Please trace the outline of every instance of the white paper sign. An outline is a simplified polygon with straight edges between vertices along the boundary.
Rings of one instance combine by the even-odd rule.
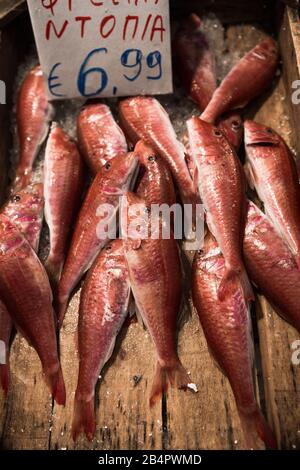
[[[169,0],[27,0],[33,26],[40,62],[47,79],[50,99],[62,99],[78,97],[88,98],[145,94],[163,94],[172,92],[172,77],[169,8]]]

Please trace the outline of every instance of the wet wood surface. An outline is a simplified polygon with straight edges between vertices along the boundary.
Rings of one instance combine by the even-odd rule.
[[[197,385],[198,393],[171,390],[153,409],[149,408],[148,401],[155,365],[154,349],[149,335],[138,322],[129,323],[122,331],[112,358],[103,371],[96,391],[97,429],[94,440],[90,442],[81,437],[75,445],[70,436],[78,364],[77,349],[77,317],[79,298],[79,291],[72,299],[60,337],[62,365],[67,389],[67,404],[65,408],[54,405],[41,376],[41,368],[36,353],[17,335],[13,343],[11,354],[11,389],[6,400],[0,394],[0,446],[5,449],[153,449],[243,449],[244,444],[233,396],[228,382],[211,359],[202,330],[190,301],[186,302],[187,318],[179,333],[179,355],[184,365],[190,373],[191,381]],[[294,366],[291,361],[293,341],[300,338],[296,331],[280,318],[276,314],[262,297],[258,297],[254,314],[256,358],[257,397],[275,430],[279,447],[289,449],[300,448],[300,366]],[[289,144],[293,145],[293,121],[289,119],[289,96],[282,79],[278,79],[273,91],[259,100],[246,114],[273,127],[282,134]],[[239,49],[239,56],[250,49],[263,36],[261,30],[254,25],[228,27],[227,34],[228,47],[233,50]]]

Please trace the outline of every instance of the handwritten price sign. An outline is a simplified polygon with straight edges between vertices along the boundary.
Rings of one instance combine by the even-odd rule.
[[[169,0],[27,0],[33,26],[40,62],[48,82],[49,97],[53,100],[80,97],[88,98],[145,94],[163,94],[172,92],[172,80],[169,8]]]

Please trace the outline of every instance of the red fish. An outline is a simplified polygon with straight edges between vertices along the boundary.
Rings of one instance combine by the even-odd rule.
[[[123,132],[115,121],[109,107],[101,103],[94,103],[92,104],[87,104],[81,111],[78,117],[77,124],[77,130],[79,146],[82,154],[88,166],[94,175],[101,169],[104,164],[116,156],[127,153],[127,143]]]
[[[245,180],[242,168],[235,152],[219,129],[208,123],[194,117],[187,122],[192,153],[197,169],[197,174],[200,196],[206,212],[208,227],[217,240],[225,259],[225,267],[224,278],[220,284],[219,291],[220,300],[224,299],[225,295],[236,289],[236,284],[240,282],[247,300],[253,299],[253,293],[244,265],[242,257],[242,244],[245,226],[246,208]]]
[[[72,429],[73,438],[75,441],[80,432],[84,432],[90,441],[94,434],[96,425],[94,409],[94,398],[95,388],[100,372],[113,353],[116,338],[126,318],[128,312],[130,295],[130,287],[127,267],[125,260],[122,240],[115,240],[106,246],[94,263],[88,274],[81,293],[78,330],[79,334],[79,352],[80,364],[77,387],[75,396],[74,413]]]
[[[202,113],[208,105],[217,87],[215,58],[209,45],[205,34],[202,29],[201,20],[196,14],[192,14],[186,22],[181,30],[177,33],[174,43],[175,55],[177,66],[178,74],[188,93],[198,106]],[[240,147],[243,136],[243,123],[239,114],[234,112],[219,119],[217,125],[237,151]]]
[[[296,165],[293,156],[282,138],[273,130],[263,125],[250,121],[246,121],[245,126],[246,168],[246,172],[250,185],[255,188],[259,197],[264,204],[265,211],[273,223],[279,234],[285,239],[293,254],[299,267],[300,267],[300,190]]]
[[[187,92],[197,104],[202,112],[206,108],[217,86],[216,77],[216,68],[215,59],[210,48],[205,34],[202,29],[201,20],[196,14],[192,14],[175,36],[174,45],[175,56],[178,74]]]
[[[0,215],[0,296],[7,308],[15,325],[20,332],[34,348],[40,357],[45,377],[54,398],[58,404],[65,404],[65,390],[63,378],[58,356],[56,334],[51,289],[47,275],[37,256],[28,242],[15,225],[10,222],[4,215]]]
[[[116,221],[116,216],[119,206],[119,198],[129,187],[135,174],[138,162],[135,154],[119,155],[109,162],[108,161],[98,173],[89,190],[82,207],[74,230],[70,247],[59,284],[58,292],[59,310],[59,324],[62,325],[70,295],[84,274],[90,267],[105,244],[109,241],[110,231],[115,227]]]
[[[150,204],[158,204],[156,205],[166,204],[170,207],[176,203],[176,196],[171,173],[161,156],[150,146],[141,141],[139,141],[136,146],[134,151],[139,160],[140,176],[137,185],[137,189],[136,191],[139,196],[144,199]]]
[[[222,116],[217,122],[217,126],[225,136],[230,143],[234,148],[237,152],[239,150],[243,140],[244,132],[244,128],[243,121],[240,115],[236,111],[232,111]]]
[[[13,328],[13,322],[4,304],[0,300],[0,380],[1,386],[6,396],[7,395],[9,386],[9,378],[10,374],[9,367],[9,344]]]
[[[176,341],[177,318],[179,311],[182,293],[182,274],[178,247],[174,238],[164,239],[160,236],[155,238],[146,238],[144,233],[138,230],[134,235],[131,229],[139,219],[133,212],[135,205],[139,203],[140,214],[149,215],[151,211],[145,201],[132,193],[127,193],[122,199],[122,233],[124,244],[125,255],[128,266],[131,287],[138,311],[151,335],[157,354],[157,365],[150,400],[150,405],[154,404],[159,397],[167,390],[168,383],[179,388],[187,389],[190,380],[177,354]],[[157,220],[160,231],[163,223],[161,220]]]
[[[19,94],[17,105],[17,126],[20,149],[20,156],[18,165],[16,171],[16,176],[13,185],[13,192],[15,192],[14,188],[20,189],[29,183],[33,164],[41,145],[47,136],[49,128],[49,123],[52,117],[53,109],[47,99],[46,84],[41,67],[37,66],[27,74],[22,84]]]
[[[225,261],[214,238],[209,234],[205,240],[204,249],[196,255],[193,265],[192,292],[194,305],[196,309],[210,350],[217,363],[228,378],[233,391],[247,445],[253,449],[261,448],[262,440],[268,447],[276,448],[276,443],[271,430],[262,415],[255,400],[254,386],[252,373],[254,352],[251,334],[251,320],[249,308],[241,290],[238,285],[224,301],[219,301],[218,290],[226,271]]]
[[[293,256],[286,243],[276,231],[274,227],[267,217],[252,203],[250,203],[248,212],[244,243],[244,257],[247,270],[251,279],[262,293],[269,301],[277,312],[290,323],[300,332],[300,302],[299,298],[300,286],[300,271]]]
[[[76,145],[63,130],[58,127],[53,126],[47,143],[44,166],[45,202],[45,217],[49,228],[50,236],[50,250],[45,267],[54,286],[56,286],[60,277],[66,253],[67,243],[73,221],[79,206],[83,188],[84,176],[83,164]]]
[[[39,242],[43,219],[43,209],[44,205],[43,188],[43,184],[32,184],[10,197],[6,203],[2,208],[0,212],[8,218],[23,234],[36,253],[38,250]],[[4,342],[6,349],[6,364],[0,366],[0,372],[2,387],[7,394],[9,383],[9,342],[13,327],[13,323],[9,314],[4,304],[0,300],[0,338]]]
[[[201,116],[202,120],[213,123],[225,113],[231,110],[245,107],[248,103],[262,93],[267,88],[271,85],[273,79],[278,65],[278,48],[276,42],[271,38],[267,38],[258,44],[249,52],[235,65],[216,90],[210,102]]]
[[[167,113],[157,100],[153,97],[139,96],[122,100],[119,104],[119,109],[121,124],[132,143],[136,144],[139,140],[143,140],[150,145],[158,152],[168,165],[179,188],[184,202],[190,202],[195,200],[195,189],[185,159],[185,150],[182,144],[178,140]]]
[[[43,184],[39,183],[31,184],[12,195],[1,209],[0,213],[6,216],[21,232],[25,237],[36,253],[38,251],[40,236],[43,220],[44,201],[43,192]]]

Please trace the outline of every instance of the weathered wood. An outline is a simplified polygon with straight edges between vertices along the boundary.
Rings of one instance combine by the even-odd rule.
[[[35,352],[17,336],[14,342],[11,355],[12,379],[11,391],[5,405],[0,396],[0,445],[5,448],[76,449],[239,449],[245,447],[233,397],[229,384],[210,357],[202,330],[194,311],[179,333],[179,354],[182,361],[191,374],[191,382],[195,382],[198,387],[198,393],[169,390],[168,396],[151,411],[147,405],[154,372],[155,362],[154,348],[147,332],[137,323],[132,323],[122,332],[113,357],[105,369],[96,393],[97,401],[97,432],[94,440],[90,444],[82,436],[75,445],[70,436],[73,408],[73,400],[76,386],[78,365],[76,332],[79,292],[71,302],[60,337],[62,365],[67,389],[67,404],[64,408],[53,405],[47,389],[42,380],[40,363]],[[258,397],[264,407],[265,400],[269,420],[274,426],[281,448],[299,448],[299,412],[300,366],[293,366],[291,362],[291,343],[300,336],[273,312],[261,297],[257,311],[259,340],[257,346],[257,357],[261,356],[263,377],[261,381],[260,361],[257,361]],[[289,125],[287,108],[289,95],[285,91],[282,80],[278,81],[274,89],[252,106],[247,115],[268,124],[278,130],[290,143],[292,135]],[[256,27],[235,25],[227,29],[227,43],[229,50],[234,51],[236,58],[251,48],[264,34]],[[293,135],[297,135],[296,116],[292,122]]]
[[[279,33],[279,40],[283,64],[283,74],[286,92],[286,100],[291,118],[291,123],[294,130],[298,129],[298,124],[300,121],[300,104],[293,104],[292,99],[292,94],[296,91],[292,87],[292,85],[295,80],[299,80],[300,74],[300,22],[299,17],[296,11],[290,8],[286,8],[282,21]],[[293,144],[295,145],[298,155],[300,155],[300,142],[297,137],[297,131],[292,137],[294,136]]]
[[[269,417],[273,424],[280,447],[284,449],[300,449],[300,444],[300,367],[292,364],[292,351],[291,346],[294,341],[300,338],[299,333],[276,314],[263,297],[259,297],[261,307],[257,310],[263,373],[267,408]],[[289,119],[288,108],[289,98],[289,90],[284,89],[283,83],[281,79],[275,90],[255,115],[255,119],[272,127],[283,136],[290,146],[292,142],[292,137],[298,131],[292,127],[294,121]]]
[[[9,22],[15,17],[26,9],[26,1],[24,0],[1,0],[0,7],[0,24],[1,28],[3,26]]]
[[[148,334],[139,323],[131,323],[121,334],[113,357],[105,368],[96,391],[97,411],[97,429],[94,440],[90,445],[82,436],[75,446],[70,435],[70,431],[72,422],[73,402],[77,381],[78,360],[76,356],[77,344],[77,323],[79,299],[79,293],[77,293],[69,308],[61,334],[61,355],[62,365],[66,382],[68,403],[65,411],[55,405],[54,412],[53,425],[50,442],[50,447],[54,449],[58,448],[79,449],[93,448],[106,449],[161,449],[163,445],[163,430],[161,402],[151,410],[148,403],[154,372],[155,363],[154,348]]]

